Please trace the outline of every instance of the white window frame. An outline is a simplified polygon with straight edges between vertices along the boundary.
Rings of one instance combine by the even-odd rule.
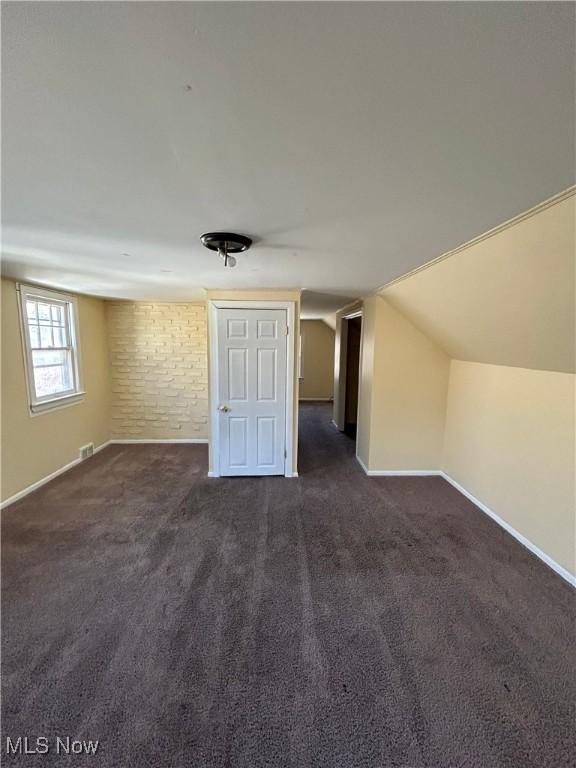
[[[27,285],[19,283],[17,287],[20,324],[29,408],[32,416],[55,409],[81,402],[84,398],[85,393],[82,387],[80,351],[79,345],[78,306],[77,298],[73,295],[63,293],[40,287]],[[72,361],[73,388],[61,394],[37,397],[35,384],[33,358],[26,304],[27,300],[34,301],[44,301],[48,303],[63,305],[66,319],[66,325],[70,340],[70,346],[64,347],[70,350]]]

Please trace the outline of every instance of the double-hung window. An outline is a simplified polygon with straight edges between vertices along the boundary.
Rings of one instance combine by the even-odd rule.
[[[76,297],[49,290],[19,284],[19,299],[24,353],[30,408],[33,414],[78,401],[83,395],[80,378],[77,318],[77,304]]]

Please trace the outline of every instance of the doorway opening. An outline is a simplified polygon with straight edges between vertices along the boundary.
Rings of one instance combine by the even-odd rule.
[[[335,382],[333,421],[335,427],[356,443],[363,427],[359,419],[359,408],[361,397],[361,381],[363,322],[363,309],[360,302],[356,302],[354,306],[350,307],[348,313],[337,320],[336,339]]]
[[[358,408],[359,381],[362,317],[359,315],[345,319],[346,347],[345,372],[344,424],[344,433],[356,441],[357,434]]]

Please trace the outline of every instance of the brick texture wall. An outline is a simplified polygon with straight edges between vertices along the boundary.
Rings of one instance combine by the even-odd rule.
[[[208,438],[207,312],[204,304],[182,303],[156,303],[116,301],[107,303],[112,389],[112,439],[159,439]]]

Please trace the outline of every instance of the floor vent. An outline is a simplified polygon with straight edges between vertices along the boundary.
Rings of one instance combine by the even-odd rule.
[[[94,451],[94,444],[90,443],[80,448],[80,456],[81,460],[87,459],[93,455]]]

